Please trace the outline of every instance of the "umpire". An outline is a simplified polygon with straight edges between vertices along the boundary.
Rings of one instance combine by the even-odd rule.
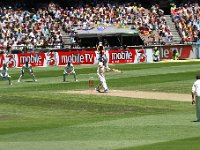
[[[200,74],[196,75],[196,80],[193,85],[192,88],[192,104],[196,104],[196,114],[197,118],[196,122],[200,122]]]

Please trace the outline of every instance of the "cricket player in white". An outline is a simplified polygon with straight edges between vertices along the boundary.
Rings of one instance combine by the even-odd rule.
[[[19,76],[18,82],[22,82],[21,81],[24,76],[26,71],[28,71],[30,74],[34,82],[36,82],[37,81],[33,72],[32,65],[28,63],[30,62],[26,61],[26,63],[22,66],[21,73],[20,78]]]
[[[9,76],[8,72],[8,68],[6,63],[4,63],[2,67],[0,69],[0,75],[2,78],[2,80],[4,80],[8,79],[9,83],[9,85],[12,85],[11,80],[11,76]]]
[[[105,68],[105,72],[115,72],[122,73],[122,71],[117,69],[111,68],[109,66],[108,58],[105,54],[103,58],[102,56],[103,62],[103,64]]]
[[[63,82],[67,81],[66,80],[66,76],[68,76],[72,74],[73,74],[75,82],[77,82],[78,81],[76,77],[76,72],[75,72],[73,64],[70,62],[68,62],[64,69],[63,78]]]
[[[196,122],[200,122],[200,74],[199,74],[197,75],[196,76],[196,80],[193,85],[192,88],[192,93],[191,91],[192,95],[192,104],[196,104],[196,114],[197,118]]]
[[[106,69],[103,63],[103,58],[100,58],[99,61],[98,65],[97,74],[100,80],[100,83],[97,88],[95,88],[96,91],[101,92],[102,88],[104,91],[104,93],[108,93],[108,87],[106,82],[105,75],[104,75],[106,70],[104,69]]]

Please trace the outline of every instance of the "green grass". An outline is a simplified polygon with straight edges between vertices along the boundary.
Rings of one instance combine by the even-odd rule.
[[[12,77],[13,85],[9,86],[7,81],[0,81],[0,150],[69,150],[141,150],[145,149],[153,150],[168,149],[173,150],[186,149],[196,150],[198,145],[200,124],[192,121],[195,120],[195,110],[190,101],[186,102],[164,101],[150,99],[144,99],[103,96],[68,94],[60,93],[60,91],[75,90],[88,90],[88,79],[93,77],[95,81],[95,86],[99,83],[96,73],[96,65],[82,65],[75,66],[79,82],[73,82],[73,76],[68,76],[68,82],[63,83],[62,80],[63,67],[33,68],[38,81],[37,83],[33,82],[27,73],[22,83],[16,82],[20,74],[20,69],[13,68],[8,71]],[[195,80],[195,74],[200,73],[199,62],[186,62],[184,63],[164,63],[142,64],[132,65],[134,64],[124,64],[112,65],[109,67],[120,69],[123,73],[118,73],[110,72],[106,74],[107,83],[111,90],[138,90],[147,91],[168,92],[190,94],[192,85]]]
[[[200,137],[195,137],[193,138],[189,138],[180,140],[176,140],[167,142],[162,142],[154,144],[147,145],[143,146],[134,147],[122,149],[119,150],[147,150],[145,149],[151,150],[160,149],[164,150],[175,149],[187,150],[192,148],[193,149],[199,149],[198,145],[200,138]]]

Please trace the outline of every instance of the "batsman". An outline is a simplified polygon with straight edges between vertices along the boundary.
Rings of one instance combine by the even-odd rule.
[[[106,84],[105,72],[105,70],[106,72],[105,67],[103,63],[103,57],[99,58],[99,61],[97,70],[97,74],[99,78],[100,82],[100,84],[94,89],[100,93],[102,93],[101,90],[103,90],[103,93],[108,93],[109,90],[108,89],[107,82]]]

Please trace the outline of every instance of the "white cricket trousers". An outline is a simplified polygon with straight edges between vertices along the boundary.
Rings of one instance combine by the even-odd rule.
[[[105,91],[106,90],[108,89],[106,81],[105,76],[102,74],[97,73],[98,76],[102,85]]]

